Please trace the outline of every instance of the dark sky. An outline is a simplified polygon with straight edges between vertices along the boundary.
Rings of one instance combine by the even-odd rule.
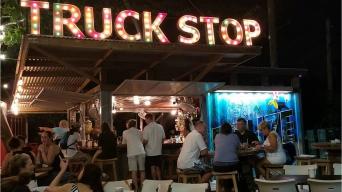
[[[341,0],[318,0],[312,1],[306,0],[275,0],[275,10],[276,20],[278,63],[279,67],[305,68],[310,71],[301,79],[304,126],[307,129],[325,127],[341,127],[341,92]],[[204,14],[223,15],[241,17],[254,17],[260,19],[263,29],[261,40],[258,44],[263,46],[263,54],[253,61],[253,65],[261,66],[265,66],[269,65],[269,61],[267,35],[266,0],[255,0],[257,1],[243,0],[228,1],[224,0],[201,0],[159,1],[155,0],[137,1],[130,0],[131,4],[141,9],[160,10],[169,10],[171,14],[177,15],[177,11],[199,15],[201,11]],[[326,22],[328,18],[330,20],[331,58],[334,89],[332,93],[328,93],[327,86],[327,73],[326,69],[327,59],[327,50],[326,41],[327,37]],[[13,85],[14,73],[16,64],[15,61],[8,60],[1,63],[1,79],[2,83],[9,83],[11,89]],[[122,1],[104,0],[100,2],[116,9],[122,9],[123,4]],[[6,49],[8,57],[15,58],[18,51],[18,48]],[[4,91],[2,88],[1,98],[6,101],[11,90]],[[91,5],[98,1],[77,1],[89,5]],[[76,2],[71,0],[60,1],[63,2]],[[182,10],[176,10],[178,5]]]

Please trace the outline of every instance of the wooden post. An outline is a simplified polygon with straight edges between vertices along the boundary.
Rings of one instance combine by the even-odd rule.
[[[100,112],[100,124],[104,123],[105,121],[111,127],[113,123],[112,116],[112,91],[102,90],[100,92],[100,101],[101,105]]]
[[[81,134],[81,139],[86,139],[85,129],[84,124],[86,120],[85,118],[86,112],[86,107],[85,103],[81,103],[80,106],[80,122],[79,122],[82,127]]]
[[[270,63],[271,67],[278,67],[277,60],[277,38],[276,34],[275,17],[275,10],[274,1],[276,0],[267,0],[268,18],[268,25],[269,37],[268,35],[269,41],[270,60]]]

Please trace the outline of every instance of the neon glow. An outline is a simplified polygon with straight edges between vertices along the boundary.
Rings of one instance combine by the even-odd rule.
[[[187,44],[193,44],[199,41],[200,39],[200,33],[198,29],[197,28],[186,24],[187,22],[191,22],[197,24],[197,17],[190,15],[186,15],[184,16],[183,16],[179,19],[177,24],[179,29],[183,31],[192,35],[192,37],[190,38],[185,37],[181,35],[178,37],[179,41],[179,42]]]
[[[155,33],[159,41],[163,43],[168,43],[170,42],[166,36],[163,32],[160,27],[161,23],[163,22],[167,15],[166,13],[158,13],[158,14],[155,20],[151,24],[151,12],[148,12],[144,11],[143,13],[144,17],[143,20],[144,26],[143,24],[144,40],[147,42],[152,42],[153,40],[153,32]]]
[[[115,23],[115,27],[117,35],[124,40],[135,41],[139,40],[141,39],[141,35],[140,32],[136,32],[138,33],[132,35],[127,33],[124,26],[125,24],[125,19],[128,17],[132,17],[137,20],[139,20],[139,13],[131,10],[123,10],[125,11],[121,11],[116,18]]]
[[[103,8],[102,15],[103,28],[103,32],[96,32],[94,25],[94,16],[93,7],[85,7],[84,12],[85,10],[85,18],[86,34],[90,37],[94,38],[95,39],[105,39],[111,36],[112,34],[112,16],[111,9],[109,8]]]
[[[71,4],[53,3],[53,35],[60,37],[65,35],[63,31],[64,27],[70,31],[72,36],[83,39],[87,37],[98,40],[111,38],[114,29],[118,38],[129,41],[144,41],[150,43],[154,42],[165,43],[170,43],[166,33],[162,30],[162,26],[167,18],[167,13],[163,12],[158,13],[152,19],[152,13],[148,11],[144,11],[140,13],[133,10],[123,10],[116,15],[113,24],[113,17],[111,8],[102,8],[102,23],[103,27],[101,33],[95,30],[94,7],[84,6],[84,16],[78,7]],[[206,32],[205,36],[207,45],[216,45],[215,29],[214,25],[219,23],[219,29],[218,33],[223,44],[235,46],[240,45],[244,41],[247,46],[252,46],[254,38],[260,36],[261,32],[259,23],[255,20],[247,19],[242,20],[243,25],[238,21],[232,18],[224,18],[220,25],[220,17],[201,16],[185,15],[179,18],[177,22],[177,26],[179,30],[178,41],[183,44],[194,44],[200,42],[201,35],[199,29],[204,27]],[[50,4],[46,1],[41,1],[21,0],[21,7],[28,7],[31,11],[30,18],[31,34],[40,35],[41,14],[39,9],[49,9]],[[130,34],[126,31],[125,24],[134,24],[136,31]],[[233,28],[236,33],[234,36],[228,32],[228,27]],[[84,27],[80,27],[80,19],[84,17]],[[66,12],[70,12],[70,17],[65,19],[63,15]],[[128,17],[133,18],[126,21]],[[84,32],[79,29],[84,28]],[[140,23],[140,17],[143,19]]]
[[[65,25],[71,32],[75,37],[80,38],[84,38],[85,36],[76,24],[80,19],[81,18],[81,14],[80,10],[77,6],[69,4],[66,4],[54,3],[53,10],[53,17],[54,17],[53,21],[54,25],[53,34],[56,36],[63,36],[64,34],[63,26]],[[70,18],[64,18],[63,16],[63,12],[65,11],[69,11],[71,15]]]

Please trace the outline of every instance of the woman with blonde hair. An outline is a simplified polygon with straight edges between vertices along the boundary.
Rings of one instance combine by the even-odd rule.
[[[264,166],[268,164],[284,164],[286,161],[286,155],[284,150],[282,146],[282,142],[281,139],[276,131],[271,131],[269,126],[267,122],[263,121],[259,124],[258,128],[263,134],[266,138],[263,145],[256,146],[265,150],[266,156],[265,158],[261,159],[257,162],[257,168],[259,172],[259,175],[265,177],[266,171]]]

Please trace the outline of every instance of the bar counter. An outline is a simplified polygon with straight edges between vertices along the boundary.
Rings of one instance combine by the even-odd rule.
[[[164,157],[163,156],[162,166],[169,168],[171,164],[172,165],[172,169],[176,169],[176,167],[175,162],[170,162],[178,160],[174,157],[178,157],[178,155],[182,146],[182,143],[164,143],[162,149],[162,153]],[[129,179],[128,163],[127,154],[127,148],[126,144],[118,144],[117,147],[117,156],[118,160],[116,166],[118,178],[118,180]],[[81,151],[88,154],[92,157],[95,153],[98,148],[99,147],[84,147],[80,148]],[[163,173],[163,177],[170,178],[173,176],[168,174],[170,174],[172,170],[166,170],[162,168]]]

